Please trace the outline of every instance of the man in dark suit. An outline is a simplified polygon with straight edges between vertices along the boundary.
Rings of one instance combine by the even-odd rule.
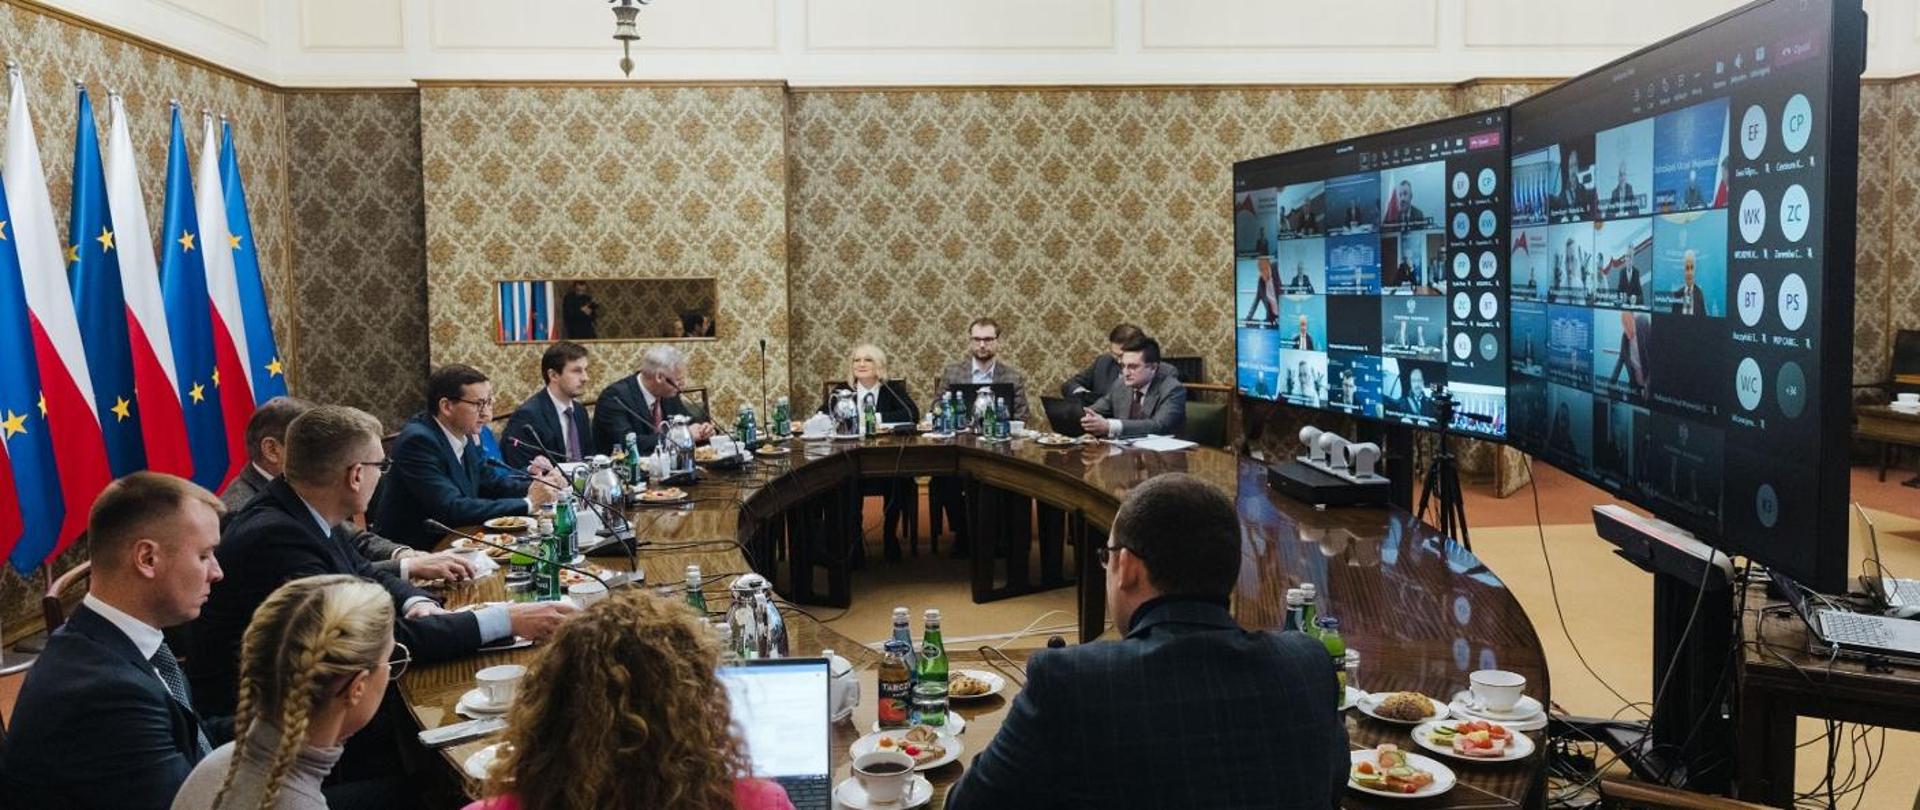
[[[1121,323],[1109,331],[1108,352],[1097,357],[1085,368],[1063,383],[1060,388],[1063,397],[1078,398],[1085,404],[1092,404],[1121,384],[1120,360],[1124,347],[1129,343],[1147,335],[1140,327],[1129,323]],[[1162,363],[1157,373],[1170,375],[1177,379],[1178,373],[1171,365]]]
[[[572,340],[597,339],[597,316],[598,306],[588,289],[587,281],[576,280],[571,283],[570,292],[563,296],[562,308],[565,337]]]
[[[287,428],[287,469],[226,526],[219,549],[219,564],[228,577],[214,590],[194,628],[189,670],[197,693],[196,705],[207,716],[231,715],[237,695],[237,664],[242,637],[255,609],[278,587],[291,579],[324,574],[351,574],[380,584],[392,595],[397,614],[395,637],[420,663],[443,661],[471,653],[481,645],[517,636],[538,639],[548,635],[572,608],[554,603],[520,603],[460,613],[445,612],[431,596],[396,576],[376,571],[352,549],[350,535],[338,527],[351,515],[364,510],[389,462],[381,457],[379,421],[361,411],[338,406],[316,406]]]
[[[1153,477],[1131,491],[1114,519],[1109,545],[1097,551],[1105,569],[1106,610],[1125,639],[1038,652],[1028,664],[1026,684],[1001,728],[953,788],[946,805],[949,810],[1024,808],[1315,808],[1333,808],[1342,795],[1349,762],[1346,726],[1335,705],[1339,687],[1324,646],[1300,632],[1244,631],[1228,610],[1241,561],[1241,532],[1230,496],[1194,476],[1175,473]]]
[[[1683,284],[1677,288],[1673,296],[1677,313],[1685,315],[1712,315],[1702,289],[1696,282],[1696,265],[1697,259],[1695,251],[1689,249],[1683,253]]]
[[[545,386],[522,403],[509,420],[502,447],[503,458],[513,468],[526,468],[549,451],[564,458],[550,458],[554,462],[576,462],[584,460],[590,449],[588,443],[593,436],[586,408],[579,400],[585,393],[588,383],[588,351],[583,345],[562,340],[546,349],[541,361],[541,371]]]
[[[494,401],[491,384],[486,376],[468,365],[452,364],[433,371],[428,383],[427,410],[409,420],[392,446],[392,474],[372,507],[370,529],[421,550],[431,549],[441,537],[421,523],[429,517],[456,527],[474,525],[495,517],[532,514],[555,499],[568,483],[548,465],[519,476],[486,461],[475,435],[489,427]]]
[[[1416,367],[1408,370],[1407,381],[1403,396],[1400,400],[1401,412],[1406,415],[1431,418],[1432,401],[1422,369]]]
[[[651,454],[672,417],[683,415],[696,419],[689,427],[696,443],[711,438],[715,429],[707,419],[709,415],[691,413],[679,394],[686,386],[688,363],[685,353],[673,346],[657,346],[647,350],[642,356],[640,368],[635,374],[622,378],[603,389],[599,396],[593,420],[593,444],[596,453],[609,454],[617,447],[623,446],[625,435],[632,431],[636,436],[639,453]]]
[[[220,500],[191,482],[160,473],[136,472],[109,485],[97,498],[89,516],[88,533],[92,562],[88,593],[64,625],[55,631],[25,679],[6,740],[4,795],[7,806],[165,810],[193,766],[211,750],[187,681],[161,630],[194,619],[223,571],[213,552],[219,541]]]
[[[229,516],[237,514],[284,470],[286,428],[293,420],[313,407],[310,402],[282,395],[262,404],[249,419],[245,435],[251,463],[220,493]],[[465,557],[451,552],[429,554],[346,523],[339,527],[352,537],[351,546],[377,569],[405,579],[462,581],[473,577],[474,567]]]
[[[1186,386],[1177,379],[1157,374],[1160,364],[1159,344],[1153,338],[1141,337],[1125,345],[1120,362],[1122,375],[1121,384],[1084,411],[1080,426],[1090,435],[1117,438],[1152,434],[1175,435],[1185,427]]]

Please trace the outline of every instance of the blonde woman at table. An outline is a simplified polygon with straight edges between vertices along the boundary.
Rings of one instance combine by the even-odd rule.
[[[344,741],[365,726],[377,711],[389,683],[404,671],[406,656],[394,661],[393,599],[381,586],[347,575],[323,575],[291,580],[274,591],[255,612],[243,639],[234,741],[217,748],[196,766],[173,801],[172,810],[325,810],[333,785],[323,795],[322,784],[342,754]],[[340,787],[340,795],[367,793],[350,785]]]
[[[484,788],[494,797],[468,804],[465,810],[588,810],[592,808],[658,808],[662,810],[793,810],[782,788],[774,783],[752,779],[745,745],[732,733],[729,697],[717,674],[720,649],[709,628],[682,604],[632,589],[598,602],[561,626],[531,665],[509,714],[505,743]]]

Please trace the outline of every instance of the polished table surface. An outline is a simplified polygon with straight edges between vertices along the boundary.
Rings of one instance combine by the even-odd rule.
[[[1528,694],[1550,705],[1550,686],[1544,652],[1523,609],[1503,583],[1472,554],[1399,510],[1355,508],[1321,510],[1281,496],[1267,487],[1263,463],[1206,447],[1161,454],[1102,443],[1051,449],[1029,440],[996,443],[889,436],[864,442],[789,442],[790,455],[763,459],[740,470],[709,473],[690,490],[694,502],[677,508],[641,507],[629,513],[644,543],[637,557],[649,587],[677,587],[688,564],[702,565],[708,603],[718,610],[726,601],[725,586],[735,573],[773,566],[773,560],[752,560],[757,535],[780,514],[857,476],[957,474],[1055,506],[1097,528],[1108,527],[1124,493],[1153,474],[1190,472],[1236,495],[1243,531],[1243,561],[1232,610],[1245,628],[1279,628],[1284,618],[1284,591],[1307,581],[1316,584],[1323,614],[1337,617],[1349,648],[1361,654],[1359,686],[1370,691],[1416,690],[1444,700],[1467,685],[1467,673],[1484,667],[1512,670],[1528,678]],[[458,722],[453,708],[478,669],[497,663],[529,661],[537,650],[522,649],[415,668],[398,686],[410,712],[422,729]],[[1450,762],[1461,784],[1443,797],[1417,802],[1430,807],[1500,807],[1526,804],[1544,772],[1542,752],[1514,764]],[[793,655],[831,648],[863,670],[862,705],[854,717],[862,729],[872,722],[874,652],[796,609],[786,609]],[[1007,694],[984,701],[954,704],[970,720],[961,761],[928,773],[941,795],[992,736],[1018,687],[1010,680]],[[1405,727],[1378,721],[1349,711],[1348,728],[1356,748],[1390,741],[1415,750]],[[445,594],[449,607],[505,598],[498,576],[450,587]],[[1082,610],[1098,621],[1103,585],[1089,549],[1079,565]],[[445,749],[442,756],[454,771],[483,741]],[[1342,802],[1347,807],[1404,806],[1349,791]],[[947,610],[949,635],[975,634],[963,626],[965,610]],[[977,651],[950,650],[962,666],[980,666]],[[836,745],[861,736],[845,722],[836,728]],[[608,569],[626,569],[625,558],[596,558]],[[836,773],[846,774],[846,751],[835,750]],[[861,576],[885,576],[884,565],[869,565]]]

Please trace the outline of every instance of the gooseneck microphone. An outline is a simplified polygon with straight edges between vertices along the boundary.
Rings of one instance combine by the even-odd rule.
[[[616,506],[592,498],[583,491],[576,491],[571,486],[561,487],[513,467],[498,459],[487,457],[485,461],[512,474],[538,483],[556,491],[574,494],[590,507],[601,520],[602,528],[598,534],[611,538],[625,551],[634,570],[638,570],[636,553],[638,544],[631,526],[625,518],[623,510]],[[509,441],[523,446],[528,444],[510,436]]]
[[[426,518],[421,523],[428,529],[463,538],[477,544],[528,557],[541,562],[578,573],[597,582],[610,593],[613,587],[609,581],[587,569],[528,550],[517,549],[490,541],[476,535],[460,531],[432,518]],[[631,584],[632,580],[628,578],[627,584]]]

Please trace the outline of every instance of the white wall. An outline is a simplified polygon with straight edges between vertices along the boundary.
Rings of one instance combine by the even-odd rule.
[[[1453,82],[1475,78],[1567,76],[1584,70],[1739,4],[1734,0],[1098,0],[654,0],[641,11],[635,79],[785,79],[797,85],[1068,83],[1312,83]],[[150,38],[271,82],[288,86],[406,86],[416,79],[619,79],[619,45],[611,39],[612,15],[605,0],[41,0],[100,22]],[[1920,74],[1920,1],[1865,0],[1871,16],[1868,76]]]

